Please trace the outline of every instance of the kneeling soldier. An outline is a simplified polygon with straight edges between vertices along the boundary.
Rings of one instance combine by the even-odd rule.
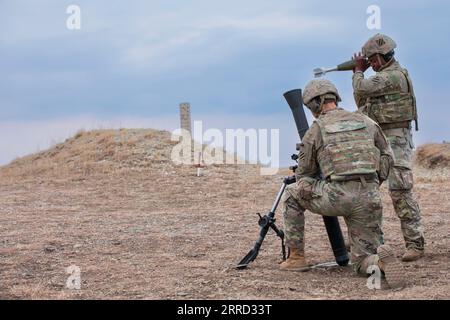
[[[283,270],[298,270],[307,266],[304,251],[304,211],[308,210],[317,214],[329,216],[343,216],[348,228],[351,251],[351,258],[355,272],[366,274],[369,266],[377,264],[385,274],[388,284],[392,287],[400,287],[404,285],[402,265],[397,261],[390,247],[383,245],[383,235],[381,227],[382,213],[382,204],[379,191],[379,183],[387,179],[393,162],[392,152],[379,126],[368,117],[360,113],[349,112],[337,107],[337,103],[341,100],[335,86],[327,79],[309,81],[303,93],[303,101],[313,114],[316,120],[305,135],[300,147],[299,156],[299,165],[296,171],[297,183],[287,186],[282,198],[282,203],[286,241],[290,254],[288,259],[279,266]]]

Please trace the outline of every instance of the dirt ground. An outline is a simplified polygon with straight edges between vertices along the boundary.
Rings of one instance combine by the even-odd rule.
[[[446,179],[428,179],[426,173],[417,171],[415,192],[421,206],[426,238],[426,255],[420,262],[404,263],[409,285],[401,291],[367,289],[366,278],[355,275],[350,267],[317,269],[306,272],[285,272],[277,270],[281,257],[279,239],[273,233],[267,236],[259,256],[247,270],[237,270],[233,267],[251,248],[258,235],[257,212],[265,213],[271,206],[287,169],[274,176],[260,176],[257,167],[248,165],[207,167],[202,177],[196,177],[196,168],[185,166],[159,166],[139,168],[125,168],[111,172],[66,174],[13,175],[4,168],[0,169],[0,299],[450,299],[450,214],[450,182]],[[333,258],[321,217],[306,212],[306,250],[309,260],[316,262],[332,262]],[[385,238],[400,257],[404,250],[399,221],[394,212],[385,188],[383,188]],[[66,269],[74,264],[81,270],[81,290],[66,289],[66,282],[70,275]],[[277,211],[280,227],[282,219]]]

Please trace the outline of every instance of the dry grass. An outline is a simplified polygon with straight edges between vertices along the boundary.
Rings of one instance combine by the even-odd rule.
[[[73,137],[47,150],[15,160],[9,165],[2,169],[2,173],[7,176],[44,176],[51,175],[61,177],[75,175],[89,175],[95,172],[109,173],[126,169],[149,167],[159,163],[167,163],[170,159],[170,151],[175,142],[170,141],[170,132],[142,129],[131,130],[127,129],[120,130],[97,130],[88,132],[80,131]]]
[[[418,182],[443,182],[450,181],[450,143],[444,143],[440,144],[426,144],[418,147],[414,156],[414,167],[415,180]]]
[[[419,147],[418,148],[415,154],[415,159],[416,163],[423,167],[432,169],[437,168],[450,168],[450,143],[444,143],[440,144],[426,144]]]
[[[257,166],[245,165],[207,166],[203,177],[197,177],[193,166],[174,166],[169,160],[172,143],[168,133],[152,130],[133,130],[81,132],[71,139],[46,151],[17,160],[7,167],[0,168],[0,298],[15,299],[285,299],[450,299],[449,272],[450,182],[422,180],[416,184],[415,191],[421,205],[427,240],[427,253],[424,259],[404,265],[409,280],[408,287],[401,291],[382,290],[374,291],[367,289],[365,279],[354,275],[350,268],[315,270],[306,273],[284,272],[277,270],[280,257],[278,240],[269,233],[258,258],[247,271],[238,271],[232,268],[252,246],[258,231],[256,212],[266,212],[271,206],[283,176],[290,173],[286,170],[275,176],[260,176]],[[332,257],[321,217],[306,213],[306,249],[309,260],[317,262],[330,261]],[[383,227],[387,243],[393,246],[397,254],[403,253],[403,243],[399,222],[393,211],[385,186],[381,190],[385,209]],[[81,267],[82,291],[65,289],[67,277],[66,269],[70,264]]]

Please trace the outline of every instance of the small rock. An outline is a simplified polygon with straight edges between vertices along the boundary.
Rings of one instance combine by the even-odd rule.
[[[333,289],[328,290],[330,291],[330,293],[336,294],[339,292],[337,290],[332,288]]]
[[[44,247],[44,252],[49,253],[56,251],[56,247],[49,245],[48,245]]]
[[[179,292],[178,291],[177,296],[187,296],[190,294],[183,292]]]
[[[76,244],[72,247],[75,249],[81,248],[82,246],[82,244]]]
[[[187,254],[186,255],[186,256],[192,258],[196,258],[201,257],[207,255],[203,253],[189,253]]]

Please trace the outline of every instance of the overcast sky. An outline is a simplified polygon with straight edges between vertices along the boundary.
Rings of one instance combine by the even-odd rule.
[[[418,103],[420,130],[415,135],[416,144],[435,141],[450,140],[450,109],[446,95],[450,90],[450,25],[448,1],[278,1],[146,0],[121,1],[55,0],[0,0],[0,165],[7,163],[16,157],[45,148],[68,137],[80,129],[115,127],[148,127],[173,130],[178,126],[178,103],[187,101],[191,103],[193,120],[204,120],[204,127],[231,128],[273,128],[281,130],[281,163],[286,166],[297,141],[296,131],[289,109],[282,96],[283,92],[295,88],[302,88],[313,76],[312,69],[321,66],[333,66],[351,57],[369,37],[379,31],[390,35],[397,43],[396,58],[409,70],[414,83]],[[335,82],[343,98],[342,106],[349,110],[355,110],[351,86],[351,72],[329,74],[328,78]],[[76,3],[81,9],[81,30],[70,30],[66,27],[67,7]],[[381,30],[369,30],[365,24],[369,16],[366,11],[371,4],[381,8]]]

